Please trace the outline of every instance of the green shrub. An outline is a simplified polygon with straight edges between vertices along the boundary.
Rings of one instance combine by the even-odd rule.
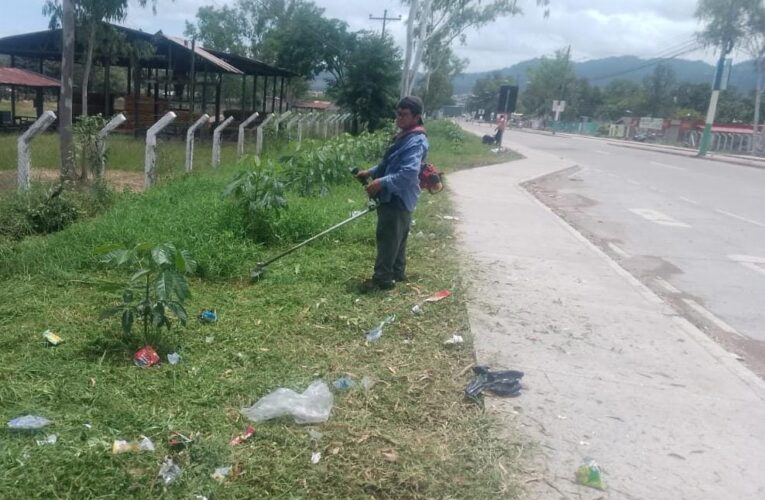
[[[255,169],[239,173],[225,189],[223,193],[224,197],[233,197],[245,222],[244,226],[250,236],[257,241],[264,242],[270,242],[277,238],[276,225],[280,212],[286,208],[287,204],[284,184],[276,179],[274,162],[268,160],[267,171],[260,170],[260,161],[255,159]]]
[[[174,245],[167,243],[155,246],[143,242],[131,248],[123,248],[119,245],[107,245],[100,248],[101,262],[119,268],[127,268],[131,275],[126,287],[121,294],[121,303],[102,312],[101,319],[119,316],[122,333],[126,336],[132,335],[135,322],[141,322],[142,337],[143,343],[155,345],[162,340],[163,328],[169,331],[171,327],[171,317],[176,318],[184,327],[188,318],[184,305],[185,301],[191,295],[185,276],[196,271],[196,263],[187,251],[176,249]]]

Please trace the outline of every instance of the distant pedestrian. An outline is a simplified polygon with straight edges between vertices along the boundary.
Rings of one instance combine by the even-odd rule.
[[[499,114],[496,124],[497,126],[497,130],[495,138],[495,142],[500,149],[502,146],[502,140],[504,132],[506,128],[507,123],[507,119],[505,114]]]

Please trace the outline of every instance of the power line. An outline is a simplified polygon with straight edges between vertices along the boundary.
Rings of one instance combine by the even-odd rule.
[[[698,50],[701,47],[698,43],[694,42],[680,49],[677,49],[672,53],[667,54],[661,57],[654,58],[644,63],[629,69],[609,74],[603,75],[593,78],[589,78],[589,82],[613,78],[634,72],[649,67],[653,66],[666,61],[671,60],[685,54]]]

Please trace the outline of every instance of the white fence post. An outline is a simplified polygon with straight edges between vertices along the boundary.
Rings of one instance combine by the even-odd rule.
[[[198,128],[209,122],[210,116],[205,113],[192,125],[188,128],[186,136],[186,143],[185,170],[188,174],[192,171],[193,167],[194,145],[195,139],[195,134]]]
[[[256,132],[256,155],[259,156],[261,155],[263,144],[263,131],[265,127],[276,115],[272,113],[257,127]]]
[[[238,144],[237,149],[238,157],[241,158],[244,156],[245,130],[250,124],[256,120],[260,113],[256,112],[251,115],[244,121],[240,124],[239,128],[238,137]]]
[[[291,140],[291,133],[290,133],[292,126],[300,120],[301,116],[300,114],[296,114],[286,123],[285,128],[285,129],[287,133],[288,140]]]
[[[275,122],[275,127],[276,133],[278,136],[280,125],[284,120],[292,114],[292,111],[290,110],[278,116]]]
[[[17,139],[18,160],[17,187],[18,191],[28,191],[30,188],[30,180],[31,160],[30,156],[29,145],[32,139],[47,129],[56,119],[56,114],[52,111],[47,111],[41,115],[33,125]]]
[[[105,174],[106,152],[106,138],[110,132],[122,125],[127,119],[123,113],[120,113],[114,117],[97,133],[96,141],[98,152],[98,156],[99,166],[97,174],[98,178],[103,178]]]
[[[221,134],[224,129],[235,119],[232,115],[215,128],[213,135],[212,156],[212,167],[215,168],[219,167],[221,160]]]
[[[171,111],[166,114],[147,131],[146,137],[145,160],[145,172],[144,185],[145,189],[152,187],[156,182],[157,178],[156,169],[156,155],[157,135],[165,128],[176,119],[177,115]]]

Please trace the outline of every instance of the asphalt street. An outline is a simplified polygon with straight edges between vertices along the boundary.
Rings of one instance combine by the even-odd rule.
[[[763,373],[762,366],[765,362],[765,207],[765,170],[722,162],[697,159],[612,145],[605,141],[573,136],[547,135],[510,130],[505,135],[506,146],[515,143],[571,161],[578,166],[532,182],[527,188],[587,237],[600,246],[634,275],[670,302],[690,319],[735,352],[746,358],[759,358],[758,372]]]

